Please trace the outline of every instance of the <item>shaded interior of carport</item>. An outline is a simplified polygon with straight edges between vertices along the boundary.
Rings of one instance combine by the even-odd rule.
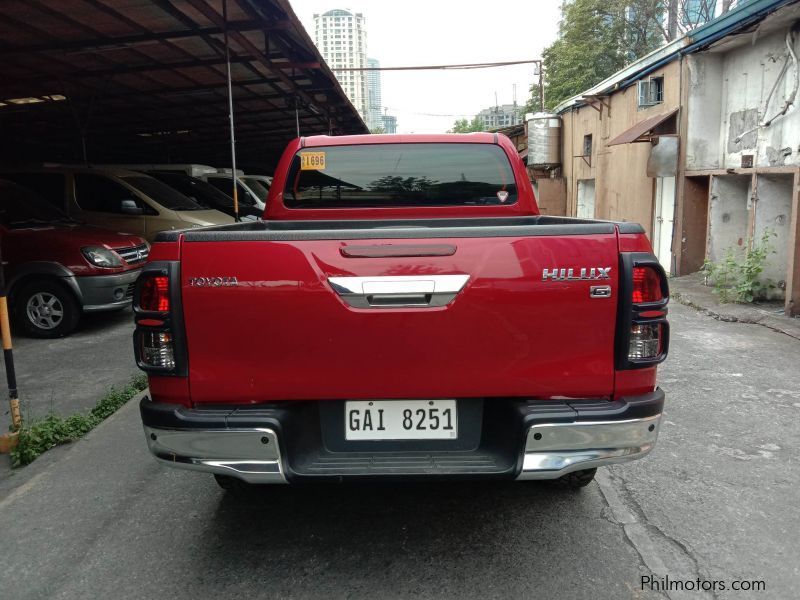
[[[270,174],[287,142],[298,135],[366,133],[367,129],[286,0],[180,0],[178,0],[6,0],[0,13],[0,153],[3,163],[199,163],[222,167],[231,165],[225,30],[229,45],[237,158],[237,166],[247,171]]]

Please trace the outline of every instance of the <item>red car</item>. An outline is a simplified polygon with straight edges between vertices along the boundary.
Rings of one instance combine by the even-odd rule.
[[[15,326],[30,336],[47,338],[67,335],[76,327],[83,312],[118,310],[130,305],[135,282],[149,253],[149,246],[142,238],[78,224],[29,190],[7,180],[0,179],[0,236],[5,280]]]
[[[136,360],[149,376],[151,393],[140,405],[149,450],[166,465],[213,473],[225,489],[251,483],[471,477],[519,479],[556,479],[573,488],[589,484],[598,466],[642,458],[656,445],[665,394],[656,387],[656,366],[668,356],[667,280],[640,225],[539,215],[532,187],[515,147],[502,135],[483,133],[466,135],[310,137],[290,143],[275,172],[264,221],[159,234],[134,296]]]

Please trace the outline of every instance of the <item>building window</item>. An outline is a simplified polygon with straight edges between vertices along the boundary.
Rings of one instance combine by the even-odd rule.
[[[640,81],[638,85],[639,97],[639,107],[647,107],[656,105],[663,102],[664,83],[664,77],[653,77],[647,80]]]
[[[592,153],[593,143],[593,136],[590,134],[584,135],[583,142],[583,152],[582,157],[591,157]]]

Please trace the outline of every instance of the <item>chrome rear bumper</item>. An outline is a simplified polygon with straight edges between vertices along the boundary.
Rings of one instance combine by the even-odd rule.
[[[571,472],[639,459],[647,455],[654,447],[658,437],[661,415],[651,417],[618,421],[608,421],[538,424],[528,428],[522,470],[516,479],[554,479]]]
[[[272,429],[264,428],[219,430],[175,429],[163,429],[144,426],[149,451],[161,462],[170,466],[179,468],[237,477],[249,483],[286,483],[283,470],[277,435]]]
[[[658,435],[661,415],[651,417],[614,422],[559,423],[535,425],[528,430],[521,471],[517,480],[538,480],[555,479],[570,472],[635,460],[645,456],[654,448]],[[145,427],[148,446],[152,454],[161,462],[174,467],[237,477],[249,483],[286,483],[277,434],[269,428],[217,430],[182,430]]]

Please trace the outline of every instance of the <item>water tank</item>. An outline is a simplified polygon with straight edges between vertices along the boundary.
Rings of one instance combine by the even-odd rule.
[[[560,116],[555,114],[540,112],[526,115],[526,119],[528,130],[528,166],[540,169],[552,169],[561,166],[561,135],[562,125]]]

